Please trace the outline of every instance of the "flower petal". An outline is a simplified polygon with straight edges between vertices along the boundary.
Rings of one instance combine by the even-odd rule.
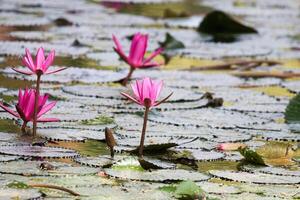
[[[19,73],[26,75],[32,75],[35,73],[31,72],[25,71],[14,68],[11,69]]]
[[[145,53],[146,53],[147,46],[148,40],[148,35],[141,35],[138,41],[136,42],[135,47],[133,50],[133,55],[129,55],[131,56],[131,61],[136,65],[142,65]]]
[[[143,63],[145,64],[149,62],[155,57],[160,54],[163,50],[163,48],[159,48],[153,52],[147,59],[145,59]]]
[[[42,69],[45,74],[48,69],[50,65],[51,66],[54,60],[55,56],[55,52],[56,51],[52,50],[45,61],[44,62],[42,66]]]
[[[154,106],[157,106],[161,104],[162,103],[163,103],[170,98],[173,93],[174,92],[171,93],[166,97],[160,101],[155,103]]]
[[[40,47],[37,52],[36,57],[36,70],[40,70],[38,69],[42,70],[42,65],[44,62],[45,61],[44,50],[42,47]]]
[[[64,70],[68,68],[66,67],[61,67],[63,68],[59,68],[55,70],[44,73],[46,74],[51,74]]]
[[[136,100],[136,99],[125,93],[121,92],[120,94],[127,98],[127,99],[132,101],[137,104],[142,105],[141,103]]]
[[[28,63],[28,66],[27,67],[31,68],[32,71],[35,71],[36,69],[36,68],[31,55],[29,49],[26,48],[25,51],[26,56],[23,58],[27,58],[26,59]]]
[[[0,107],[5,110],[5,111],[18,118],[20,118],[19,114],[16,112],[5,106],[0,102]]]
[[[52,102],[42,107],[42,109],[38,112],[37,117],[39,118],[40,117],[49,111],[55,106],[56,102]]]

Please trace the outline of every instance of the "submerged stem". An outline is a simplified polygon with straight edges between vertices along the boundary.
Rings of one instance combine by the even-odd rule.
[[[122,85],[125,86],[126,86],[132,75],[134,70],[136,69],[132,67],[131,66],[128,74],[122,81]]]
[[[26,122],[23,122],[22,127],[21,125],[21,130],[24,135],[26,132]]]
[[[59,186],[54,185],[42,184],[29,184],[29,186],[34,187],[38,187],[47,188],[60,190],[68,193],[74,196],[80,196],[80,194],[73,191],[69,189]]]
[[[36,135],[37,123],[37,117],[38,107],[39,101],[38,103],[39,97],[40,83],[40,79],[41,75],[39,74],[37,74],[36,88],[35,99],[34,109],[33,124],[33,137],[37,136]]]
[[[139,157],[142,158],[143,156],[144,143],[146,130],[147,123],[149,110],[150,110],[150,106],[145,106],[144,120],[143,125],[142,133],[140,142],[139,151]]]

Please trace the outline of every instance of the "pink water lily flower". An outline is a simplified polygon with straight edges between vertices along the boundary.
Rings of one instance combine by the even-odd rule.
[[[4,109],[7,112],[14,116],[23,120],[23,123],[22,130],[25,129],[27,123],[34,120],[34,113],[35,95],[36,91],[33,89],[25,89],[24,93],[23,94],[20,88],[18,98],[18,102],[16,106],[16,111],[14,111],[0,103],[0,107]],[[37,121],[40,122],[55,122],[59,121],[59,119],[53,118],[42,118],[40,117],[49,111],[55,106],[56,102],[53,102],[46,104],[47,101],[49,96],[50,95],[47,94],[39,96],[38,106]]]
[[[145,107],[144,118],[143,126],[139,148],[139,157],[142,158],[143,156],[143,152],[145,136],[146,132],[147,122],[149,111],[152,107],[157,106],[162,103],[166,101],[172,94],[172,93],[165,98],[159,101],[157,101],[159,95],[163,86],[163,82],[161,81],[155,81],[147,77],[141,80],[137,80],[135,83],[131,84],[131,87],[134,94],[134,97],[130,96],[131,95],[124,93],[120,93],[124,96],[130,100],[136,103]]]
[[[117,47],[114,47],[115,52],[120,56],[123,61],[124,61],[133,68],[146,68],[158,66],[160,65],[159,63],[152,61],[154,57],[155,57],[163,51],[163,50],[164,49],[160,48],[155,51],[147,58],[145,58],[145,54],[147,49],[148,41],[148,35],[146,34],[136,33],[133,38],[131,44],[129,56],[126,56],[118,39],[113,34],[113,40],[116,46]]]
[[[44,50],[41,46],[41,48],[39,48],[36,55],[35,60],[33,60],[29,50],[26,47],[25,52],[26,55],[25,55],[22,60],[23,64],[30,70],[28,71],[26,71],[14,68],[12,69],[15,71],[25,75],[31,75],[36,74],[40,76],[40,75],[45,74],[52,74],[63,70],[67,68],[63,67],[65,68],[59,68],[55,70],[50,71],[48,70],[49,68],[53,63],[55,56],[55,51],[53,50],[50,52],[47,58],[45,58]]]
[[[161,91],[163,85],[163,81],[155,81],[147,77],[141,80],[136,80],[136,82],[132,84],[131,83],[132,92],[133,90],[134,97],[133,97],[128,94],[122,92],[121,94],[130,100],[140,105],[147,107],[152,107],[157,106],[162,103],[166,101],[172,94],[172,93],[162,100],[161,101],[157,101],[159,95]]]

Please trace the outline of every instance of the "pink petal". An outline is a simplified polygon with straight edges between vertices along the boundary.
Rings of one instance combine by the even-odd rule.
[[[121,96],[122,94],[123,96],[137,104],[142,105],[141,103],[136,100],[136,99],[125,93],[121,92]]]
[[[23,65],[25,65],[30,71],[35,72],[34,68],[36,67],[34,66],[32,66],[29,62],[27,57],[23,57],[22,61]]]
[[[114,51],[119,55],[122,60],[129,64],[130,64],[128,58],[124,53],[124,52],[119,49],[118,49],[114,47]]]
[[[144,63],[144,64],[139,67],[141,68],[148,68],[157,67],[163,64],[164,63],[151,62],[147,62],[149,63]]]
[[[152,100],[151,97],[152,88],[151,85],[151,79],[149,77],[145,77],[147,78],[144,78],[142,83],[143,83],[142,89],[143,88],[142,92],[143,96],[143,100],[146,98],[150,98],[148,99]]]
[[[137,65],[141,65],[143,61],[145,53],[146,53],[147,45],[148,36],[146,35],[141,35],[139,40],[137,41],[133,50],[132,49],[133,53],[134,54],[130,54],[132,62]]]
[[[46,74],[51,74],[64,70],[68,68],[66,67],[61,67],[63,68],[59,68],[55,70],[44,73]]]
[[[31,92],[31,90],[29,93],[28,104],[26,104],[22,107],[21,108],[24,112],[26,118],[31,118],[34,112],[35,98],[35,92]]]
[[[44,62],[45,61],[44,50],[41,46],[38,50],[36,57],[36,70],[40,70],[38,69],[42,70],[42,65]]]
[[[148,63],[149,62],[155,57],[163,51],[163,48],[159,48],[153,52],[144,62],[144,64]]]
[[[56,118],[41,118],[43,119],[38,119],[37,122],[59,122],[60,120]]]
[[[155,106],[161,105],[160,104],[165,102],[166,101],[172,96],[173,92],[171,93],[166,97],[158,102],[154,103],[154,107]]]
[[[132,86],[131,87],[134,94],[137,99],[140,99],[140,94],[138,86],[138,83],[134,83],[130,85]]]
[[[14,68],[12,68],[13,70],[19,73],[26,75],[31,75],[35,73],[21,70]]]
[[[40,117],[49,111],[55,106],[56,102],[52,102],[48,104],[42,107],[43,108],[39,111],[37,117],[38,115],[38,119]]]
[[[138,58],[144,55],[141,55],[141,51],[138,51],[138,45],[141,45],[141,39],[143,36],[142,34],[138,33],[136,33],[133,38],[131,42],[131,44],[129,56],[129,60],[134,63],[137,63],[138,62]]]
[[[18,118],[20,118],[19,114],[16,112],[5,106],[0,102],[0,107],[5,110],[5,111]]]
[[[30,65],[31,70],[34,71],[36,70],[36,67],[35,66],[31,55],[29,49],[26,48],[25,51],[26,55],[26,59],[29,65],[28,64],[28,68]]]
[[[44,62],[42,66],[42,69],[44,73],[48,70],[49,66],[51,66],[54,60],[55,56],[55,52],[56,51],[52,50],[45,61]]]

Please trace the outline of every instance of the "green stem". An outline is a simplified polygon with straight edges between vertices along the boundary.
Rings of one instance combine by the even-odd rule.
[[[37,136],[36,135],[37,123],[38,105],[39,103],[38,100],[39,102],[40,85],[40,81],[41,75],[39,74],[37,74],[36,88],[35,99],[34,109],[33,124],[33,137]]]
[[[148,116],[149,111],[150,107],[151,106],[146,106],[145,108],[144,119],[142,133],[140,142],[139,151],[139,157],[142,158],[143,156],[144,143],[146,131]]]

